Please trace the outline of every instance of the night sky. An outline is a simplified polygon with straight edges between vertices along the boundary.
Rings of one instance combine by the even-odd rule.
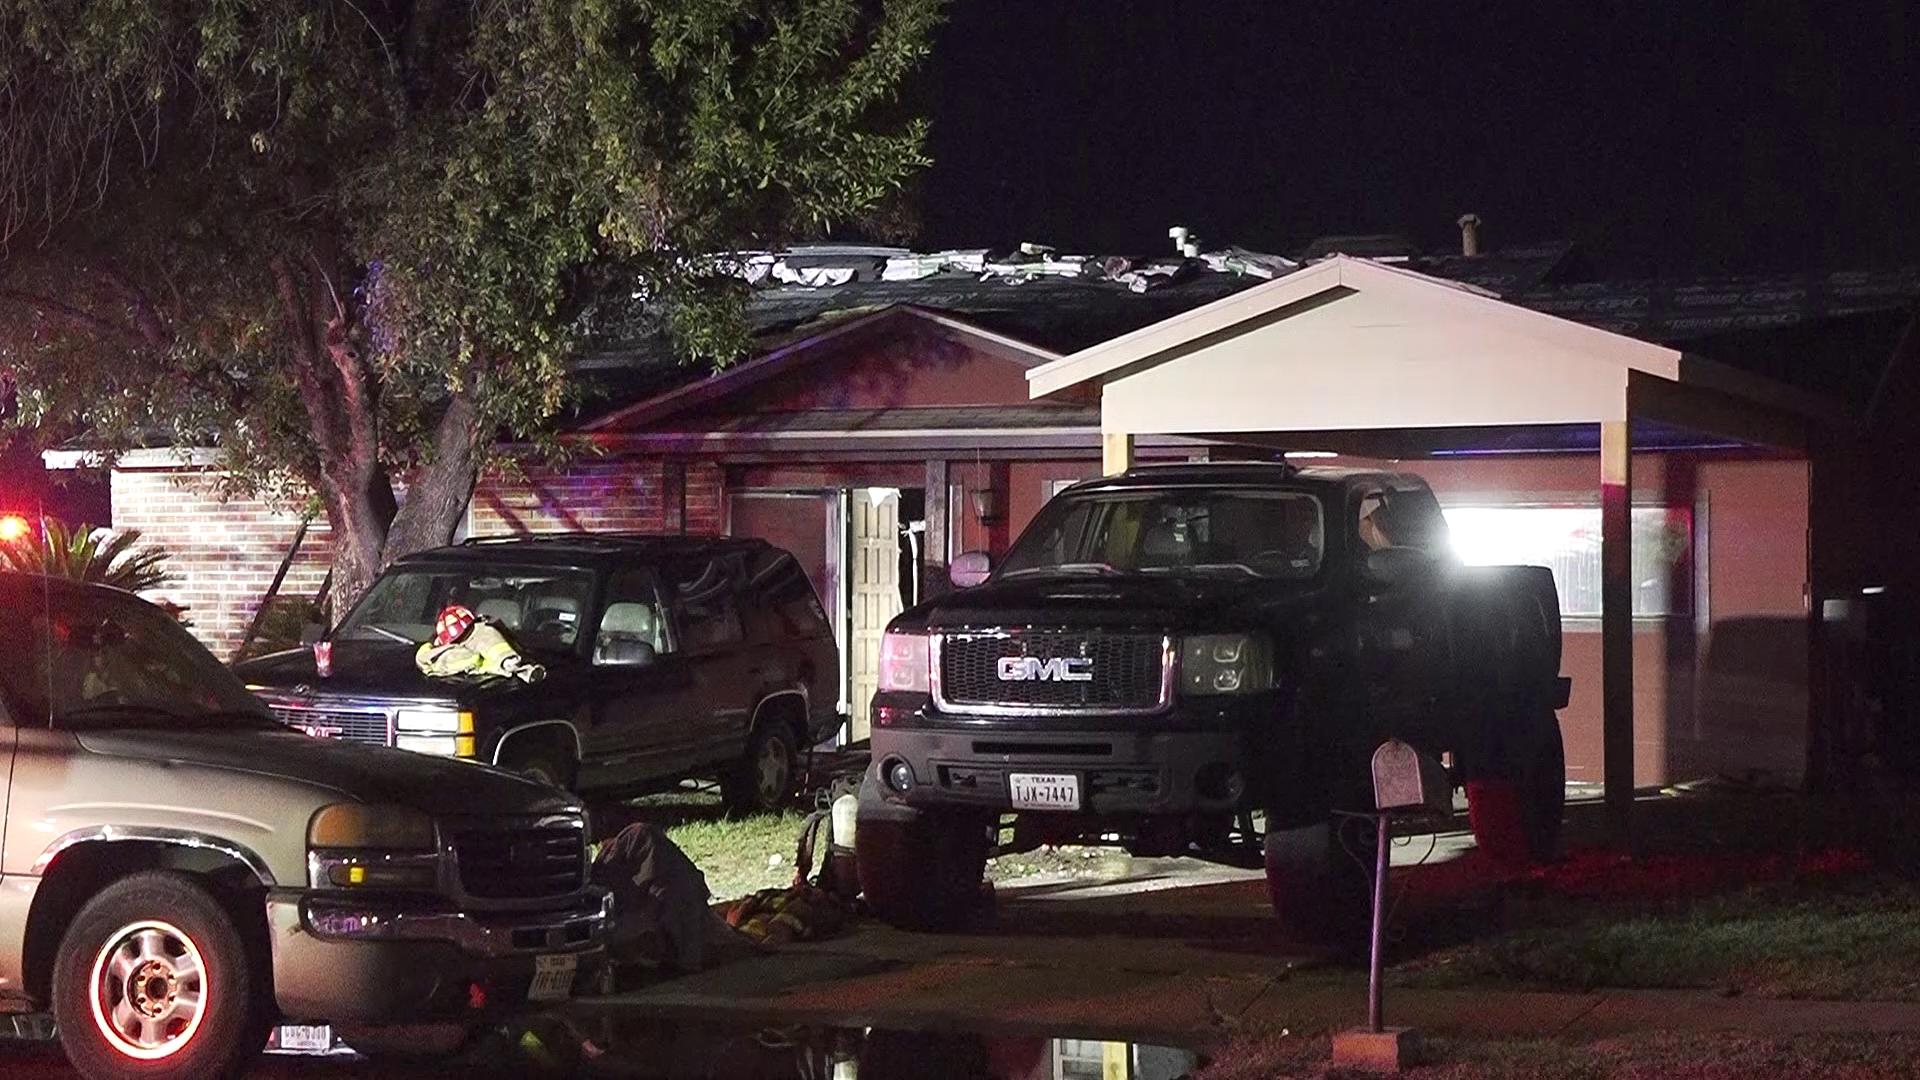
[[[1289,252],[1324,234],[1399,232],[1433,252],[1458,248],[1457,215],[1479,212],[1487,246],[1570,238],[1605,275],[1781,271],[1920,263],[1920,3],[1866,0],[1813,4],[1663,0],[1636,4],[1347,0],[1313,3],[1206,0],[955,0],[918,98],[932,114],[934,168],[921,187],[922,247],[1048,242],[1067,250],[1160,253],[1169,224],[1188,224],[1207,242]]]

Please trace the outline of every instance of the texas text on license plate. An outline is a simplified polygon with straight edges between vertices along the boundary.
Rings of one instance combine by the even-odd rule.
[[[563,1000],[570,997],[579,958],[570,954],[556,955],[540,955],[535,958],[535,971],[528,995],[530,1001],[548,1001]]]
[[[1011,773],[1008,777],[1012,806],[1017,809],[1062,810],[1079,810],[1081,805],[1080,778],[1075,774],[1029,773]]]

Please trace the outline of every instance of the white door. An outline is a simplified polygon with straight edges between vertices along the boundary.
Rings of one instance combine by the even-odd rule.
[[[869,488],[853,490],[849,503],[848,567],[849,635],[848,653],[852,740],[861,740],[870,736],[870,703],[876,690],[882,634],[890,620],[902,610],[899,574],[899,525],[900,493],[897,489]]]

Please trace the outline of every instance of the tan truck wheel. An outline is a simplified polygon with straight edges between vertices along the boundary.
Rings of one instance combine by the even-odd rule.
[[[106,887],[80,910],[62,940],[53,975],[53,1009],[64,1049],[76,1070],[91,1080],[220,1078],[238,1076],[263,1048],[268,1013],[266,988],[256,985],[255,965],[227,910],[189,875],[153,870],[133,875]]]

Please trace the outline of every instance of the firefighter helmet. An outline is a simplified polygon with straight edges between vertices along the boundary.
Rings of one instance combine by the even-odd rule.
[[[441,611],[436,620],[434,632],[434,644],[438,646],[450,645],[459,642],[469,634],[476,623],[476,617],[472,610],[461,604],[450,604]]]

